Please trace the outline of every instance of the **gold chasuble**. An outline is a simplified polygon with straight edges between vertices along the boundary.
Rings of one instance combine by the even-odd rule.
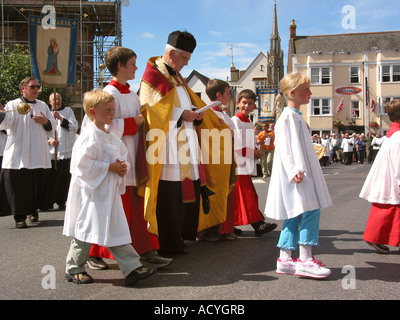
[[[200,109],[206,105],[186,84],[180,75],[170,76],[160,57],[149,58],[140,86],[140,100],[143,105],[141,112],[145,120],[143,127],[146,146],[146,156],[148,167],[148,178],[145,183],[139,186],[139,194],[144,197],[144,217],[148,224],[148,231],[158,236],[158,230],[156,212],[158,185],[160,179],[166,144],[166,139],[174,107],[180,107],[179,97],[176,87],[183,86],[195,107]],[[198,231],[202,230],[221,223],[226,220],[227,200],[231,185],[235,182],[232,141],[229,127],[225,124],[221,124],[220,120],[211,109],[205,111],[201,125],[196,127],[199,143],[204,174],[200,173],[202,185],[205,185],[216,194],[209,197],[211,210],[208,214],[204,213],[201,200],[200,209]],[[182,147],[184,152],[188,148]]]

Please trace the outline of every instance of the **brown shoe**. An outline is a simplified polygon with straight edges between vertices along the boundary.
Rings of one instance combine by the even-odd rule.
[[[93,278],[85,272],[81,272],[83,273],[73,274],[66,274],[65,277],[68,282],[72,282],[78,284],[86,284],[91,283],[93,282]]]
[[[143,280],[149,277],[155,273],[157,269],[154,267],[150,267],[152,266],[146,267],[142,266],[132,271],[125,279],[125,285],[128,286],[132,285],[136,283],[140,280]]]

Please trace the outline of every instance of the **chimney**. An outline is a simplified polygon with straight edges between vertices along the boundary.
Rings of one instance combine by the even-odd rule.
[[[297,25],[296,27],[295,21],[296,20],[292,19],[291,24],[289,30],[290,28],[290,39],[295,39],[296,37],[296,31]]]
[[[239,70],[232,64],[234,63],[232,63],[230,71],[231,71],[231,81],[233,82],[237,82],[239,79]]]

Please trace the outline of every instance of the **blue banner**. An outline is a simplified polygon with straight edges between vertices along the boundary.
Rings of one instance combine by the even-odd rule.
[[[77,48],[78,40],[77,41],[79,21],[79,19],[57,18],[55,24],[55,28],[47,28],[42,26],[43,17],[31,15],[29,18],[29,40],[31,67],[33,76],[43,85],[54,88],[66,88],[66,91],[69,95],[75,93],[75,77]]]

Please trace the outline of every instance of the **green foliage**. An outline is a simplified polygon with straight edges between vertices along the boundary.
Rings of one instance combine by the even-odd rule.
[[[19,82],[26,77],[32,76],[31,69],[29,51],[22,46],[16,45],[15,49],[6,48],[4,54],[1,50],[0,55],[0,103],[4,105],[9,101],[17,98],[21,96],[21,93],[19,87]],[[50,94],[54,92],[55,89],[42,86],[41,91],[39,94],[38,99],[48,103]],[[64,107],[65,106],[69,106],[72,101],[72,97],[65,94],[65,89],[57,89],[57,93],[61,94]]]
[[[30,66],[29,51],[17,45],[15,49],[13,50],[6,48],[4,54],[1,51],[0,56],[0,102],[4,105],[9,101],[18,98],[21,94],[18,86],[21,80],[26,77],[31,75]]]

